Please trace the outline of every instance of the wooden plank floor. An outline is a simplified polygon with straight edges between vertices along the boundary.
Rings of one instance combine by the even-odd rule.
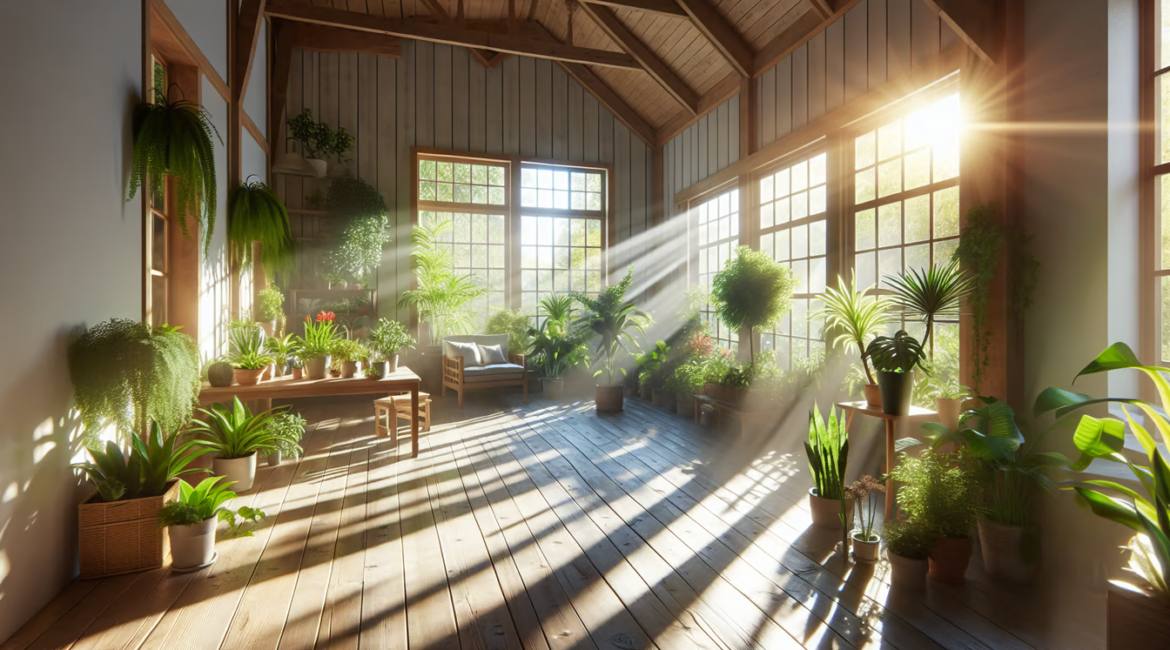
[[[310,422],[304,459],[261,470],[256,485],[235,504],[259,506],[269,515],[252,537],[219,541],[217,564],[195,574],[174,574],[168,568],[71,585],[1,646],[0,650],[184,648],[557,649],[926,648],[1103,648],[1100,622],[1043,607],[1050,594],[1041,587],[1008,589],[982,577],[976,556],[967,586],[932,585],[921,595],[890,592],[886,565],[853,565],[833,551],[840,535],[809,528],[806,467],[799,446],[803,425],[762,445],[700,426],[636,399],[619,415],[598,417],[589,401],[554,404],[535,395],[528,406],[511,394],[471,396],[461,412],[451,400],[435,399],[433,431],[423,435],[420,456],[410,459],[408,434],[396,445],[373,435],[372,406],[361,398],[302,401],[294,405]],[[1104,612],[1100,603],[1089,603],[1084,611]]]

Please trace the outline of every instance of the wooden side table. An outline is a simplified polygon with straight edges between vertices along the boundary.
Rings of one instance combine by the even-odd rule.
[[[880,407],[870,407],[866,401],[837,403],[836,406],[846,412],[847,416],[846,425],[847,430],[851,427],[854,416],[860,414],[884,420],[886,438],[885,442],[886,452],[886,459],[885,472],[890,473],[896,460],[895,442],[894,438],[896,426],[899,422],[918,423],[937,421],[939,415],[934,411],[912,406],[908,415],[892,415],[884,413]],[[892,482],[887,482],[885,494],[885,518],[888,522],[892,514],[895,495],[895,487]]]

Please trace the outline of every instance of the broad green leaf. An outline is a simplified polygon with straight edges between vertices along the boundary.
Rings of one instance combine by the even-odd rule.
[[[1094,458],[1107,458],[1120,451],[1124,445],[1124,424],[1118,420],[1110,419],[1100,419],[1084,414],[1074,433],[1074,443],[1082,456],[1069,468],[1074,471],[1082,471],[1087,468]]]
[[[1074,488],[1078,495],[1089,507],[1094,514],[1126,526],[1138,532],[1145,532],[1145,528],[1138,515],[1136,509],[1133,505],[1087,488],[1078,486]]]

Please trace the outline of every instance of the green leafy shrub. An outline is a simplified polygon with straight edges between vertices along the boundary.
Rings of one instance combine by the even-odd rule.
[[[941,454],[924,450],[918,459],[901,453],[898,464],[890,474],[891,478],[901,484],[896,495],[899,508],[908,519],[926,528],[938,537],[963,538],[969,535],[982,511],[979,505],[979,482],[977,474],[971,470],[969,454],[965,447],[959,447],[957,453]]]
[[[234,368],[254,370],[263,368],[274,362],[274,357],[267,353],[267,337],[263,330],[258,324],[250,322],[239,322],[229,328],[229,351],[227,358]]]
[[[572,296],[547,295],[542,299],[538,308],[538,313],[543,319],[539,327],[528,331],[533,338],[529,350],[531,355],[530,362],[536,367],[540,367],[547,378],[558,378],[570,368],[587,359],[586,332],[573,326]]]
[[[253,242],[261,244],[265,268],[271,270],[288,270],[291,266],[292,254],[295,243],[292,237],[287,211],[283,203],[262,181],[246,181],[232,191],[229,209],[230,217],[228,235],[232,256],[245,268],[252,264]],[[276,318],[261,318],[266,321]]]
[[[573,299],[584,307],[585,313],[577,318],[575,326],[591,332],[597,339],[594,362],[602,366],[594,373],[595,377],[606,374],[608,384],[613,385],[615,372],[618,368],[618,356],[623,352],[630,354],[637,346],[633,333],[644,333],[646,327],[652,322],[648,314],[636,308],[632,300],[626,301],[625,295],[633,281],[633,269],[631,265],[622,281],[617,284],[606,287],[597,298],[578,293],[572,294]],[[620,368],[621,372],[626,373],[625,368]]]
[[[141,322],[124,319],[111,319],[82,332],[68,347],[68,365],[74,392],[74,401],[91,446],[102,426],[112,423],[122,432],[144,431],[148,418],[158,422],[166,431],[177,431],[189,422],[201,388],[200,374],[201,368],[198,346],[191,337],[168,325],[152,328]]]
[[[531,326],[531,318],[517,310],[505,309],[500,309],[489,318],[485,327],[485,334],[509,334],[509,353],[514,354],[525,354],[532,344],[533,338],[529,333]]]
[[[925,560],[928,556],[930,549],[939,537],[926,527],[916,522],[904,521],[894,521],[885,525],[885,537],[888,552],[910,559]]]
[[[257,298],[257,313],[261,322],[268,322],[277,321],[283,318],[284,314],[283,306],[285,298],[281,288],[271,285],[259,291]]]
[[[306,158],[326,158],[330,156],[336,156],[339,162],[344,154],[353,148],[355,143],[353,138],[343,127],[334,132],[326,123],[314,121],[311,109],[306,108],[300,113],[288,119],[287,124],[289,138],[299,143]]]
[[[346,226],[342,234],[340,243],[330,257],[330,264],[336,272],[353,279],[368,278],[381,264],[384,247],[391,239],[387,229],[389,224],[388,217],[384,214],[355,218]]]
[[[470,275],[455,273],[450,247],[442,241],[442,234],[453,226],[450,220],[426,221],[415,227],[412,236],[413,250],[411,254],[414,265],[416,288],[402,292],[398,308],[413,307],[418,310],[420,321],[428,324],[431,343],[436,345],[443,337],[453,334],[465,334],[471,331],[474,315],[465,305],[484,293],[486,289],[477,285]]]
[[[753,333],[755,329],[774,327],[790,310],[796,280],[790,269],[776,262],[766,253],[740,245],[735,256],[713,278],[711,295],[716,304],[716,310],[720,320],[732,330],[748,329],[751,358],[754,364]]]
[[[368,347],[377,360],[385,361],[404,350],[415,348],[416,342],[401,322],[396,320],[380,319],[377,324],[370,332]]]
[[[303,449],[299,444],[304,434],[306,424],[306,420],[298,414],[285,412],[278,414],[271,418],[268,425],[274,441],[275,449],[284,456],[292,458],[300,457],[303,453]]]
[[[377,189],[359,177],[345,176],[331,180],[326,200],[327,212],[343,231],[352,221],[363,218],[387,216],[388,212],[384,199]]]
[[[358,341],[345,339],[338,339],[334,344],[332,353],[334,362],[351,362],[364,361],[369,358],[370,354],[368,349]]]
[[[643,353],[635,354],[635,367],[638,373],[639,388],[646,394],[656,388],[662,388],[664,380],[661,370],[671,349],[666,342],[660,340],[656,342],[655,347]]]

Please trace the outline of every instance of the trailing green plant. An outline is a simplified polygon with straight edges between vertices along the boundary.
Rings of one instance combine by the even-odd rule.
[[[211,409],[199,409],[200,413],[205,416],[206,420],[193,420],[191,429],[198,437],[195,442],[196,446],[215,452],[221,458],[227,459],[242,458],[257,452],[270,452],[276,447],[269,425],[270,420],[287,407],[280,407],[253,414],[237,397],[233,397],[233,402],[231,406],[220,403],[213,404]]]
[[[389,221],[386,214],[379,214],[352,219],[342,232],[340,245],[330,255],[330,263],[336,271],[348,277],[358,279],[368,277],[381,265],[384,246],[391,240],[388,230]]]
[[[713,277],[711,295],[716,303],[716,311],[720,320],[734,332],[747,328],[751,363],[754,363],[754,329],[774,327],[790,310],[796,279],[790,269],[776,262],[765,252],[753,250],[746,246],[740,246],[736,251],[736,255]]]
[[[975,286],[974,279],[966,275],[960,268],[957,261],[953,259],[945,264],[935,264],[924,270],[911,268],[898,275],[886,276],[885,281],[893,290],[892,303],[901,309],[903,316],[924,322],[925,329],[922,341],[929,345],[934,324],[940,319],[958,319],[961,299],[971,293]]]
[[[824,304],[824,308],[814,313],[814,318],[819,317],[824,319],[826,330],[836,330],[838,334],[831,344],[835,347],[841,346],[847,353],[855,349],[860,355],[862,369],[869,384],[874,384],[875,380],[870,370],[866,347],[866,340],[875,335],[890,321],[888,302],[885,297],[878,295],[867,295],[872,286],[858,291],[856,284],[856,274],[854,273],[847,287],[842,277],[838,276],[837,286],[828,288],[818,298]]]
[[[1086,375],[1127,369],[1140,371],[1152,382],[1161,407],[1139,399],[1115,397],[1098,398],[1053,387],[1047,388],[1038,396],[1034,406],[1035,416],[1054,411],[1058,427],[1065,418],[1084,406],[1109,402],[1120,403],[1126,421],[1082,415],[1073,434],[1073,441],[1081,456],[1067,468],[1081,473],[1095,460],[1124,464],[1133,474],[1139,490],[1108,480],[1083,480],[1068,488],[1075,491],[1078,503],[1086,506],[1096,515],[1135,531],[1127,547],[1131,551],[1127,569],[1136,575],[1156,594],[1163,598],[1170,598],[1170,465],[1148,428],[1156,429],[1164,447],[1170,447],[1170,420],[1166,415],[1170,410],[1170,368],[1145,366],[1125,343],[1118,342],[1103,351],[1073,379]],[[1148,464],[1133,461],[1124,451],[1127,427],[1144,451]],[[1131,416],[1130,408],[1138,408],[1148,420],[1141,424]],[[1138,586],[1119,581],[1110,581],[1119,586],[1134,591],[1143,592]]]
[[[416,307],[420,321],[427,322],[432,343],[437,344],[443,337],[453,334],[466,334],[472,329],[473,313],[464,306],[484,293],[484,288],[477,285],[470,275],[455,273],[450,247],[441,240],[442,234],[453,226],[449,220],[422,223],[415,227],[411,237],[414,247],[412,254],[416,284],[416,288],[402,292],[398,307]]]
[[[957,538],[968,537],[982,512],[979,497],[979,483],[977,474],[970,469],[970,456],[966,446],[960,446],[954,454],[940,454],[928,450],[922,451],[920,457],[911,457],[902,452],[890,478],[901,484],[896,495],[899,508],[909,521],[919,524],[938,537]]]
[[[176,217],[183,234],[189,237],[189,228],[185,215],[197,215],[203,230],[203,252],[208,255],[215,226],[217,207],[216,170],[212,134],[222,142],[208,112],[197,103],[185,100],[170,101],[163,90],[156,89],[156,101],[144,103],[136,107],[133,117],[134,141],[133,161],[130,171],[128,200],[132,200],[140,188],[144,188],[148,182],[159,182],[167,175],[174,179]]]
[[[345,339],[339,339],[334,342],[332,352],[333,360],[338,363],[347,362],[355,362],[368,360],[370,356],[370,351],[358,341]]]
[[[130,453],[128,458],[114,441],[107,441],[104,451],[93,447],[89,448],[90,462],[77,464],[72,466],[84,470],[88,479],[94,484],[103,500],[107,502],[159,496],[167,491],[169,482],[182,475],[205,470],[186,467],[207,450],[193,450],[196,445],[191,441],[176,447],[176,435],[164,436],[158,422],[151,422],[148,446],[136,432],[129,433]]]
[[[820,414],[819,407],[814,404],[814,408],[810,416],[808,438],[804,445],[816,491],[816,496],[828,499],[843,500],[845,496],[845,476],[848,460],[848,432],[843,411],[838,414],[835,408],[831,407],[827,422]]]
[[[638,374],[639,387],[642,392],[662,387],[663,381],[661,374],[662,367],[666,360],[671,348],[663,340],[658,340],[654,347],[645,352],[635,354],[635,367]]]
[[[306,315],[304,329],[304,335],[297,340],[301,359],[312,359],[331,355],[338,339],[338,331],[334,323],[335,315],[331,312],[318,312],[315,319]]]
[[[572,294],[573,299],[583,307],[585,313],[577,317],[575,326],[591,332],[597,341],[594,362],[601,367],[595,371],[594,377],[606,374],[608,385],[614,385],[614,373],[619,369],[624,376],[626,370],[618,365],[620,353],[630,354],[639,347],[632,334],[643,333],[651,321],[650,316],[635,306],[632,300],[627,301],[625,295],[633,281],[633,269],[631,265],[621,283],[604,288],[597,298],[578,293]]]
[[[306,158],[326,158],[330,156],[336,156],[340,162],[343,155],[354,147],[354,138],[342,127],[335,131],[323,122],[317,122],[313,117],[311,109],[306,108],[300,113],[288,119],[286,123],[290,139],[299,143]]]
[[[264,182],[251,180],[250,178],[232,191],[229,209],[228,238],[232,256],[243,268],[252,264],[253,243],[260,243],[265,269],[275,271],[286,271],[291,269],[292,255],[295,243],[293,239],[286,207]],[[267,322],[276,318],[261,318]]]
[[[928,556],[931,548],[939,537],[928,528],[916,522],[908,521],[894,521],[885,524],[884,535],[888,552],[910,559],[925,560]]]
[[[299,444],[303,436],[307,422],[303,417],[295,413],[285,412],[274,415],[267,423],[274,442],[274,448],[284,456],[292,458],[300,457],[304,450]]]
[[[894,337],[877,336],[871,341],[866,352],[876,370],[887,372],[911,372],[915,366],[920,366],[926,355],[921,344],[904,330],[899,330]]]
[[[270,285],[258,291],[256,307],[259,321],[264,322],[273,322],[282,320],[284,316],[283,304],[285,299],[283,291],[278,287],[274,285]]]
[[[989,320],[991,289],[1005,244],[1010,247],[1012,292],[1018,318],[1029,306],[1038,275],[1039,263],[1029,251],[1031,236],[1027,231],[998,222],[996,206],[987,204],[972,206],[966,216],[952,260],[959,262],[972,276],[975,288],[966,301],[971,311],[972,321],[971,375],[974,388],[978,390],[984,373],[990,362],[989,351],[992,333]]]
[[[385,361],[404,350],[414,348],[417,343],[400,321],[394,320],[380,319],[375,327],[371,329],[368,346],[373,355],[379,359]]]
[[[531,328],[531,318],[517,310],[505,309],[500,309],[489,318],[485,326],[485,334],[509,334],[509,349],[511,353],[516,354],[526,353],[532,345],[533,336],[528,333]]]
[[[167,431],[177,431],[189,422],[201,388],[199,351],[196,342],[177,328],[165,325],[153,328],[141,322],[124,319],[111,319],[80,333],[68,348],[68,365],[74,392],[74,403],[80,413],[89,446],[96,444],[98,432],[107,424],[113,424],[122,432],[145,432],[148,419],[156,421]]]

